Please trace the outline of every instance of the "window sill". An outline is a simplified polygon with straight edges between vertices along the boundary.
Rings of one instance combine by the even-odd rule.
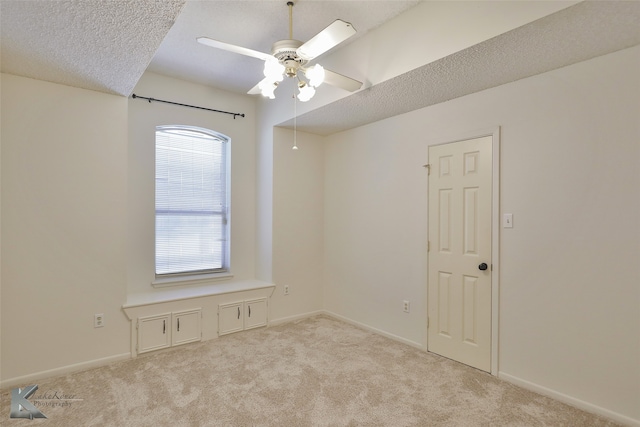
[[[261,291],[268,292],[270,297],[275,290],[275,284],[253,279],[248,280],[230,281],[225,283],[211,284],[200,286],[176,288],[167,288],[155,290],[151,290],[147,292],[127,295],[127,300],[122,307],[128,315],[131,310],[140,307],[185,300],[218,296],[226,294],[251,291]]]
[[[232,273],[228,272],[218,273],[196,275],[184,276],[178,276],[162,278],[157,279],[151,282],[151,285],[155,288],[164,288],[178,286],[183,286],[207,283],[208,282],[214,282],[232,279],[234,277]]]

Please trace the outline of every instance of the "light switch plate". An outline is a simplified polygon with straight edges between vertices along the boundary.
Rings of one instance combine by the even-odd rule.
[[[503,219],[503,228],[513,228],[513,214],[511,213],[505,213]]]

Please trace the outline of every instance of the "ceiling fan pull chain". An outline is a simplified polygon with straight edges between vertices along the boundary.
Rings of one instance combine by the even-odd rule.
[[[297,101],[295,93],[293,94],[294,104],[294,144],[292,148],[294,150],[298,150],[297,143]]]

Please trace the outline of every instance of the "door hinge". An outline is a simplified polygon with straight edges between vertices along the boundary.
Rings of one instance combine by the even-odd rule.
[[[427,250],[429,253],[430,249],[430,241],[428,241],[427,244]]]
[[[430,324],[429,319],[429,318],[427,315],[427,328],[429,328],[429,322]]]

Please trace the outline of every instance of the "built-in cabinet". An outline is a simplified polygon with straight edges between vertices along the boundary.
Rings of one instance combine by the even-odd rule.
[[[256,299],[224,304],[219,304],[218,315],[219,316],[218,323],[219,329],[218,334],[223,335],[254,328],[266,326],[268,321],[267,298]]]
[[[138,354],[197,341],[201,341],[201,309],[196,309],[192,310],[167,313],[143,317],[139,317],[137,322],[138,334],[138,339],[137,352]]]
[[[131,332],[131,355],[135,358],[139,354],[192,342],[215,339],[222,335],[268,325],[268,302],[275,289],[274,284],[251,279],[177,288],[157,289],[152,292],[128,295],[127,301],[122,308],[130,322]]]

